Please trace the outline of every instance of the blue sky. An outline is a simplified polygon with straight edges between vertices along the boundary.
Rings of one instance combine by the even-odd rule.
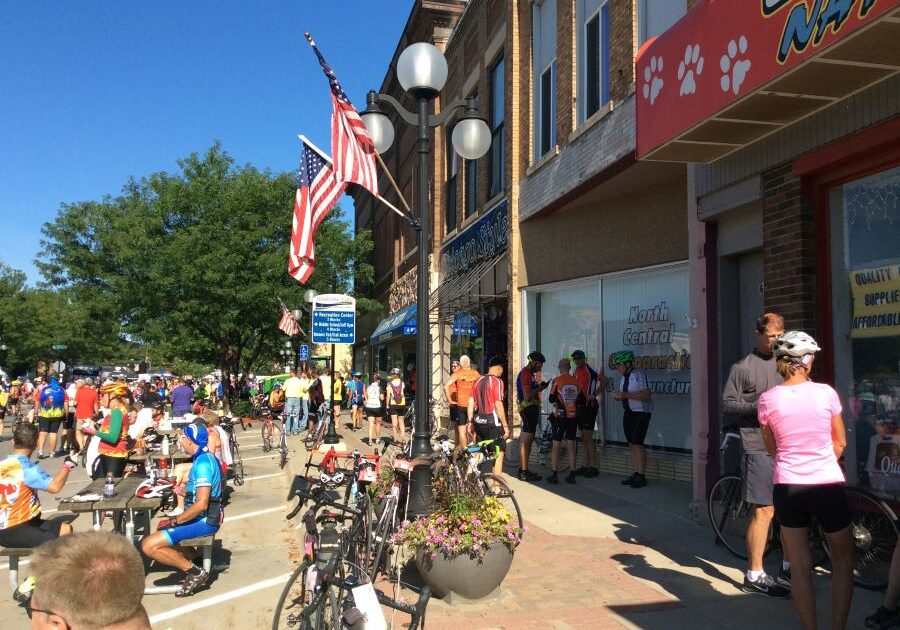
[[[40,1],[1,0],[0,11],[0,261],[27,272],[32,283],[40,280],[32,262],[39,251],[40,225],[55,218],[60,203],[88,200],[119,193],[128,176],[175,170],[177,158],[208,148],[217,138],[238,162],[275,170],[295,170],[299,160],[298,132],[329,151],[330,104],[327,83],[302,33],[309,30],[358,109],[365,108],[365,92],[380,85],[412,5],[412,0],[238,0]],[[340,204],[350,211],[349,198]]]

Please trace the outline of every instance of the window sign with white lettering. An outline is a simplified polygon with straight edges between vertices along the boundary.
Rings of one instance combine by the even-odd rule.
[[[603,279],[601,284],[603,345],[607,365],[602,366],[616,389],[621,378],[609,363],[610,357],[619,350],[632,350],[635,355],[635,367],[644,371],[647,376],[654,404],[646,444],[682,450],[691,450],[691,375],[689,298],[687,266],[678,266]],[[623,405],[607,396],[606,407],[606,434],[608,440],[625,442],[622,423]]]

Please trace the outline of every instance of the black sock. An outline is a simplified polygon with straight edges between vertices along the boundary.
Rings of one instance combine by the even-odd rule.
[[[196,565],[192,565],[192,567],[185,573],[191,577],[199,577],[202,573],[202,568]]]

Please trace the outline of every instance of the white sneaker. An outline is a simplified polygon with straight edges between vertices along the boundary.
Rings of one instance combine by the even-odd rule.
[[[172,518],[172,517],[176,517],[184,512],[184,508],[182,508],[177,507],[167,512],[166,511],[166,516]]]

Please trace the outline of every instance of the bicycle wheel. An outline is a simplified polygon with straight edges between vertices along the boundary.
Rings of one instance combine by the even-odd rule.
[[[241,486],[244,482],[244,469],[241,456],[236,441],[232,441],[232,457],[234,473],[234,482],[236,486]]]
[[[896,517],[891,509],[880,499],[859,488],[846,487],[846,495],[851,517],[851,530],[854,546],[854,558],[853,579],[855,584],[862,588],[873,590],[883,589],[887,586],[893,552],[898,538]],[[823,534],[822,541],[824,549],[829,554],[827,539]]]
[[[309,603],[309,593],[306,583],[310,561],[305,557],[288,579],[277,602],[272,624],[272,630],[281,630],[287,628],[300,627],[300,614],[305,606]]]
[[[490,496],[497,499],[506,509],[511,515],[511,522],[518,523],[519,528],[524,528],[524,522],[519,504],[514,495],[513,491],[503,479],[491,473],[485,473],[480,476],[481,483],[485,496]]]
[[[393,496],[388,496],[383,503],[371,539],[371,546],[374,550],[369,568],[370,579],[374,582],[377,575],[382,569],[382,564],[385,563],[385,550],[392,532],[392,527],[397,506],[397,498]]]
[[[272,436],[273,431],[271,427],[268,423],[264,421],[261,428],[262,446],[264,453],[271,451],[273,447]]]
[[[287,447],[286,447],[284,434],[282,432],[281,442],[279,446],[279,467],[283,470],[288,460],[287,453]]]
[[[716,536],[716,543],[725,546],[727,550],[737,557],[743,559],[747,559],[746,538],[747,530],[752,519],[752,506],[743,500],[743,490],[741,477],[732,475],[725,475],[717,480],[710,490],[708,497],[708,512],[710,521]],[[770,545],[767,545],[765,554],[769,551]]]

